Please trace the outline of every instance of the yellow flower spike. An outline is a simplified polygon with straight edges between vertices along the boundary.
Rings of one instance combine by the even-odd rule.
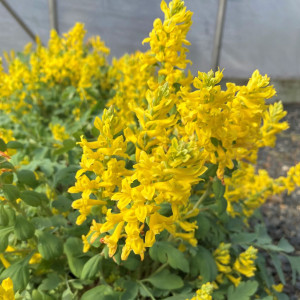
[[[233,268],[235,270],[241,274],[245,275],[246,277],[250,277],[254,276],[256,269],[254,262],[257,257],[257,249],[256,249],[252,246],[250,246],[246,251],[241,253],[234,263]]]
[[[7,300],[13,300],[15,299],[13,287],[13,283],[11,279],[9,278],[7,278],[3,280],[0,286],[0,299]]]
[[[222,242],[214,252],[213,255],[215,259],[217,265],[218,271],[222,273],[227,274],[231,272],[230,261],[231,259],[229,250],[231,246],[231,244],[226,244]]]
[[[212,283],[208,282],[201,286],[201,288],[196,291],[196,296],[193,297],[189,300],[211,300],[213,299],[211,295],[212,295],[214,289],[214,285]],[[186,300],[188,300],[187,298]]]

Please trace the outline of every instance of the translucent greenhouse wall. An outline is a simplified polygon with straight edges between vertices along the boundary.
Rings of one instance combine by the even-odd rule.
[[[256,68],[272,77],[274,83],[279,91],[288,92],[288,102],[300,101],[300,0],[228,0],[220,59],[220,67],[225,69],[224,73],[225,77],[241,80],[249,78],[252,73]],[[127,52],[146,49],[141,42],[148,34],[152,27],[153,19],[163,16],[160,10],[160,0],[57,0],[59,31],[66,32],[77,22],[84,22],[89,35],[99,35],[111,49],[111,54],[118,57]],[[191,69],[194,74],[199,69],[206,72],[211,68],[212,60],[213,41],[219,0],[185,0],[187,7],[194,12],[192,28],[188,37],[192,44],[190,48],[190,58],[194,63]],[[49,35],[49,13],[47,0],[6,0],[30,28],[46,43]],[[12,49],[21,50],[26,43],[30,41],[29,37],[0,3],[0,52]]]

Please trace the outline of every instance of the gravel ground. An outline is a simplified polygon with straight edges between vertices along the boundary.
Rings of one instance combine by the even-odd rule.
[[[289,122],[290,128],[284,132],[278,135],[276,147],[263,149],[260,153],[258,163],[259,167],[267,169],[269,173],[272,177],[277,177],[282,175],[286,175],[287,170],[292,166],[300,162],[300,104],[292,104],[283,106],[288,113],[285,119]],[[262,212],[266,222],[269,233],[275,242],[279,241],[283,235],[294,246],[295,250],[294,255],[300,255],[300,187],[290,195],[285,194],[271,198],[266,202],[262,208]],[[296,286],[292,286],[291,281],[291,271],[289,263],[283,259],[283,269],[287,283],[283,291],[288,294],[291,300],[300,300],[300,278],[297,279]]]

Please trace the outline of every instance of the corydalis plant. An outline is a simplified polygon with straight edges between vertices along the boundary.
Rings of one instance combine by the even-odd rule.
[[[189,44],[186,38],[191,22],[192,13],[186,10],[183,1],[173,0],[168,6],[162,0],[161,8],[165,15],[164,21],[156,19],[152,33],[143,42],[150,42],[150,50],[144,54],[140,54],[141,72],[146,72],[156,66],[157,76],[152,74],[146,83],[139,85],[129,76],[124,75],[124,81],[135,89],[141,91],[136,98],[121,98],[122,91],[109,103],[113,105],[116,98],[117,106],[104,111],[102,119],[96,117],[95,126],[99,131],[98,140],[89,142],[83,137],[80,144],[83,150],[81,169],[77,173],[75,186],[68,190],[72,193],[82,193],[82,198],[73,202],[73,208],[79,210],[78,224],[84,222],[88,216],[92,215],[93,223],[89,233],[83,238],[86,252],[93,245],[99,245],[99,240],[108,246],[110,257],[115,254],[119,245],[122,249],[121,259],[126,260],[131,251],[143,258],[146,248],[152,247],[160,233],[166,231],[174,238],[197,246],[197,241],[194,235],[197,224],[193,218],[204,210],[216,208],[214,206],[204,207],[203,201],[208,198],[213,184],[220,187],[213,189],[216,195],[221,189],[225,170],[234,169],[234,163],[244,161],[255,162],[259,148],[273,143],[278,132],[287,128],[286,122],[279,123],[284,114],[281,103],[270,106],[266,105],[265,100],[273,96],[276,91],[269,84],[269,78],[255,71],[246,86],[238,86],[229,82],[225,91],[221,90],[219,83],[222,78],[222,72],[199,73],[194,79],[184,71],[188,62],[184,45]],[[204,176],[208,166],[216,171],[209,176]],[[132,111],[123,110],[124,106],[130,107]],[[122,117],[123,113],[128,114],[128,120]],[[216,172],[218,177],[211,181]],[[143,100],[145,105],[138,105]]]

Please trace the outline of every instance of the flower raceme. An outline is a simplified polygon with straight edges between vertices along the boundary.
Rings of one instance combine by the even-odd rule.
[[[68,190],[72,193],[81,193],[81,198],[73,202],[73,208],[78,209],[80,214],[76,224],[81,224],[88,218],[93,220],[89,233],[83,237],[85,252],[99,240],[108,246],[110,256],[115,255],[118,247],[122,248],[121,258],[125,261],[132,251],[143,259],[146,248],[152,247],[158,235],[165,231],[175,238],[196,246],[197,241],[194,235],[197,225],[194,217],[201,211],[202,199],[195,204],[192,199],[197,195],[206,195],[205,191],[199,192],[196,187],[202,184],[209,187],[211,178],[206,179],[202,176],[206,171],[208,166],[214,164],[217,168],[217,175],[226,185],[225,170],[233,169],[235,163],[249,162],[254,164],[260,147],[274,145],[275,135],[288,127],[287,122],[279,123],[285,114],[281,104],[268,105],[264,102],[275,94],[274,88],[269,85],[269,78],[255,71],[246,86],[238,86],[232,83],[227,83],[226,90],[222,90],[219,84],[223,76],[221,71],[204,73],[199,72],[198,76],[194,78],[184,70],[189,62],[186,57],[188,42],[185,38],[191,24],[191,12],[187,11],[182,0],[173,0],[168,5],[163,0],[161,6],[165,17],[163,21],[158,19],[154,21],[153,30],[144,42],[151,44],[147,52],[125,57],[114,63],[113,72],[122,78],[117,83],[119,90],[109,103],[110,107],[104,111],[101,119],[97,117],[94,124],[99,133],[96,140],[88,141],[82,136],[80,144],[83,150],[80,169],[77,173],[75,186]],[[248,218],[258,206],[248,204],[244,212]],[[228,212],[232,214],[231,202],[235,201],[227,190]],[[224,260],[220,258],[219,267],[223,270],[230,268]],[[242,270],[242,260],[234,265],[236,271]],[[298,179],[291,174],[291,187]],[[139,70],[140,81],[129,70],[135,73]],[[290,173],[298,174],[297,168]]]

